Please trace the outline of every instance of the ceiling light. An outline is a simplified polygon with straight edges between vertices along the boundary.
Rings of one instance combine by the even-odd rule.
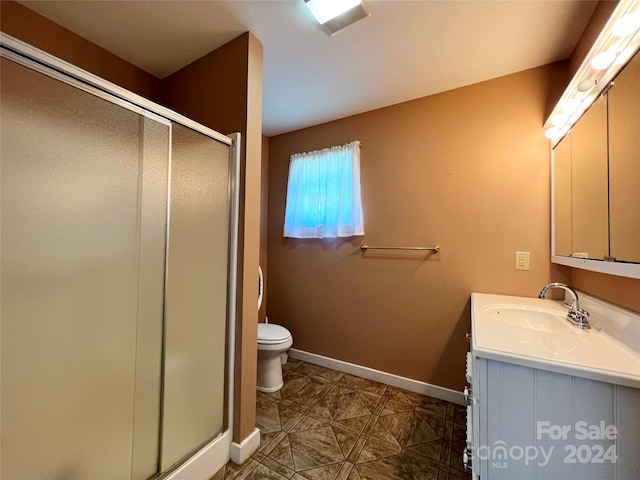
[[[364,0],[304,0],[307,6],[315,18],[330,35],[352,24],[361,19],[369,17],[369,13],[364,3]]]
[[[626,15],[617,20],[613,27],[613,34],[619,37],[626,36],[636,32],[640,27],[640,9],[637,12]]]
[[[338,16],[355,7],[361,3],[361,0],[307,0],[306,5],[319,23],[324,24],[328,21]]]
[[[611,51],[603,51],[594,57],[591,63],[592,68],[599,71],[604,70],[611,66],[615,60],[616,56],[615,52]]]

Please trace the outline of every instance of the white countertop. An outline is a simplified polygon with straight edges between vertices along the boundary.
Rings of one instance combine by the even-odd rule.
[[[601,381],[640,388],[640,315],[610,305],[580,293],[580,307],[590,312],[591,330],[584,330],[574,326],[564,319],[569,308],[558,301],[534,298],[474,293],[471,298],[472,322],[472,351],[474,356]],[[524,307],[529,311],[540,312],[543,319],[537,325],[534,319],[532,328],[517,325],[501,320],[499,313]]]

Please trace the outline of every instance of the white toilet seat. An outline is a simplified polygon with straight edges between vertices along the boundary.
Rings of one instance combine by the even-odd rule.
[[[258,344],[267,345],[283,344],[288,342],[292,337],[290,332],[284,327],[276,324],[264,323],[258,323]]]
[[[289,349],[293,344],[293,340],[291,336],[289,339],[283,342],[273,343],[264,343],[258,342],[258,351],[278,351],[283,353]]]

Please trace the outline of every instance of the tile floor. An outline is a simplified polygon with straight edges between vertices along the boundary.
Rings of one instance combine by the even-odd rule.
[[[261,432],[261,444],[259,449],[244,465],[227,464],[211,480],[437,480],[454,480],[471,479],[463,470],[460,454],[465,446],[465,412],[462,407],[443,401],[304,362],[291,359],[283,368],[284,386],[280,391],[272,394],[257,393],[257,425]]]

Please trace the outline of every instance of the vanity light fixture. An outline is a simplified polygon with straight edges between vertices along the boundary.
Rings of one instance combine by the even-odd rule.
[[[363,0],[305,0],[306,5],[320,25],[331,35],[344,28],[362,19],[369,17],[370,14]]]
[[[583,62],[545,123],[545,136],[551,140],[553,147],[571,128],[608,85],[618,72],[635,53],[640,47],[640,0],[620,0]]]

